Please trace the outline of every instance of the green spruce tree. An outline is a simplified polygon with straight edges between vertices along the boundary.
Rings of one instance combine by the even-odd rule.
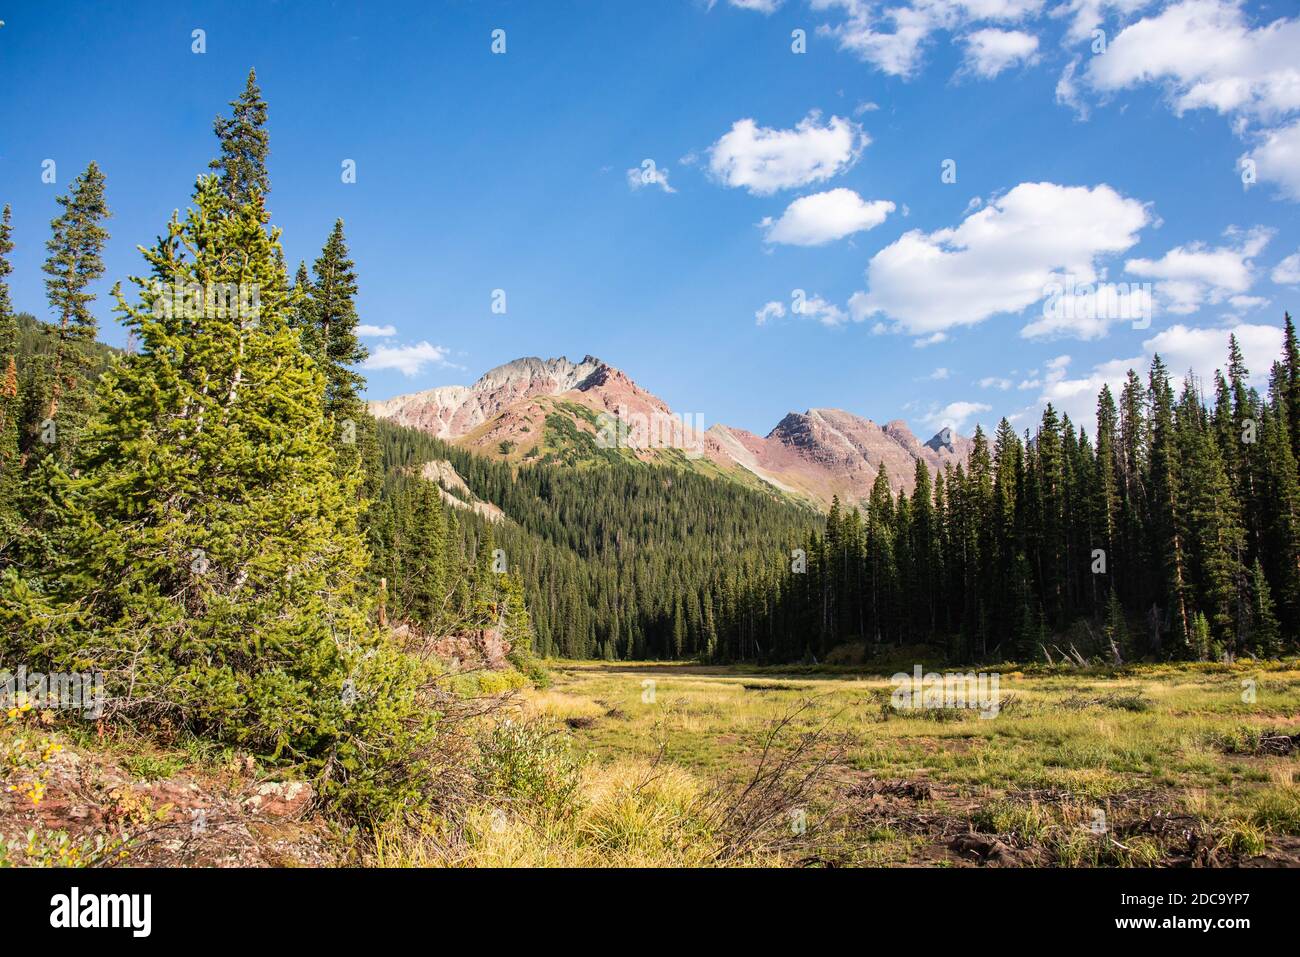
[[[92,390],[87,346],[95,341],[98,327],[90,306],[95,297],[88,287],[104,275],[103,250],[109,234],[102,224],[110,215],[104,195],[105,178],[94,161],[72,182],[70,194],[56,199],[63,211],[51,223],[52,235],[46,246],[49,254],[43,268],[48,300],[57,324],[57,339],[43,383],[44,417],[54,423],[54,442],[62,451],[61,460],[66,461],[75,442],[76,433],[88,412]]]
[[[255,69],[250,69],[245,89],[238,98],[230,103],[232,114],[229,118],[218,116],[214,121],[214,130],[219,140],[220,156],[209,163],[210,169],[218,171],[220,187],[227,208],[233,210],[252,202],[263,203],[270,186],[266,165],[269,153],[269,138],[265,126],[267,119],[267,105],[257,84]]]

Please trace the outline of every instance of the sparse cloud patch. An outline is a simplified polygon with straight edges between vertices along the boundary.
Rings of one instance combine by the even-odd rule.
[[[1282,259],[1271,271],[1270,277],[1273,282],[1280,285],[1300,285],[1300,250]]]
[[[969,215],[957,226],[932,232],[910,231],[871,258],[866,273],[868,288],[853,295],[848,304],[855,320],[884,315],[911,335],[930,336],[961,326],[977,324],[999,313],[1016,314],[1045,297],[1049,282],[1069,274],[1084,282],[1095,281],[1102,257],[1123,252],[1137,243],[1139,231],[1151,221],[1144,203],[1123,196],[1109,186],[1073,187],[1043,182],[1023,183]]]
[[[440,346],[435,346],[425,341],[416,344],[404,345],[382,345],[371,350],[371,354],[363,364],[363,368],[370,371],[395,370],[409,377],[417,375],[428,366],[447,367],[455,368],[454,364],[448,361],[449,350]]]
[[[1252,261],[1266,246],[1273,234],[1269,229],[1257,227],[1247,232],[1230,231],[1229,236],[1238,240],[1234,245],[1210,247],[1202,243],[1193,243],[1174,248],[1157,260],[1139,258],[1127,260],[1125,268],[1132,275],[1157,280],[1155,288],[1163,309],[1176,315],[1192,314],[1207,305],[1218,305],[1240,296],[1252,286],[1256,272]]]
[[[768,216],[760,224],[766,231],[764,240],[768,243],[806,246],[822,245],[880,225],[896,208],[894,203],[882,200],[865,201],[854,191],[843,187],[802,197],[792,202],[777,221]]]
[[[966,47],[964,70],[982,79],[992,79],[1008,68],[1018,65],[1029,65],[1037,62],[1038,37],[1025,32],[986,28],[972,33],[963,38]]]
[[[1163,84],[1175,114],[1202,108],[1269,121],[1300,108],[1300,70],[1295,57],[1300,45],[1300,18],[1280,19],[1252,29],[1238,0],[1183,0],[1125,27],[1107,46],[1104,54],[1090,58],[1085,76],[1092,89],[1103,95],[1149,83]]]
[[[780,190],[801,187],[826,180],[852,167],[871,140],[852,120],[834,116],[823,123],[815,110],[791,129],[777,129],[758,126],[752,118],[737,120],[729,131],[717,140],[709,150],[709,170],[714,179],[728,187],[746,189],[753,195],[770,195]]]
[[[1257,180],[1274,184],[1282,198],[1300,202],[1300,120],[1288,126],[1272,130],[1262,134],[1259,144],[1242,159],[1252,161]],[[1300,87],[1300,72],[1296,81]]]
[[[634,191],[656,186],[665,193],[671,194],[676,193],[676,189],[669,184],[669,169],[659,167],[651,160],[647,159],[638,167],[629,168],[626,172],[626,177],[629,187]]]
[[[933,408],[920,419],[927,428],[937,431],[946,427],[960,433],[973,417],[991,411],[992,407],[985,403],[966,401],[954,401],[940,408]]]

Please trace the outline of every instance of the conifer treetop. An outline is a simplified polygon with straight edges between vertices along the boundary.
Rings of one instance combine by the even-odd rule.
[[[221,155],[210,162],[209,168],[219,172],[221,190],[226,198],[228,207],[235,208],[254,201],[254,196],[263,199],[270,189],[266,165],[269,154],[269,137],[265,127],[268,114],[267,105],[257,84],[255,70],[250,68],[245,89],[237,99],[231,101],[232,114],[229,118],[218,115],[214,121],[214,131],[219,141]]]

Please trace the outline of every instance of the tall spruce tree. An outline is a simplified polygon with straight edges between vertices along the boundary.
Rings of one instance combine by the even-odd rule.
[[[344,233],[343,221],[338,219],[313,267],[315,279],[309,286],[311,302],[304,334],[305,346],[321,367],[326,377],[326,413],[338,419],[353,417],[361,407],[357,392],[364,380],[354,367],[366,359],[368,352],[357,336],[358,317],[354,301],[358,290],[354,264],[350,257]]]
[[[1290,436],[1293,457],[1300,463],[1300,348],[1294,323],[1290,313],[1286,312],[1284,316],[1284,335],[1282,363],[1284,372],[1284,380],[1282,384],[1282,395],[1287,407],[1287,426]]]
[[[77,456],[75,477],[61,479],[60,496],[69,511],[58,596],[77,616],[78,630],[46,645],[62,667],[91,665],[105,671],[121,708],[167,715],[175,723],[268,755],[294,754],[331,761],[351,712],[343,687],[371,667],[376,637],[367,623],[367,598],[361,591],[367,557],[357,526],[357,506],[333,468],[334,448],[323,412],[324,380],[286,323],[292,304],[274,255],[279,233],[266,231],[260,206],[247,204],[230,213],[214,177],[201,179],[185,220],[174,216],[164,237],[146,255],[152,277],[133,280],[142,292],[138,304],[117,295],[126,323],[136,334],[139,351],[119,359],[101,379],[97,407]],[[262,288],[257,315],[169,309],[159,301],[168,288],[222,283]],[[388,693],[372,684],[364,695]]]
[[[13,272],[9,257],[13,249],[10,205],[6,204],[0,217],[0,539],[7,539],[18,520],[17,502],[21,480],[20,435],[21,402],[17,362],[18,336],[17,318],[12,308],[7,277]],[[4,543],[0,541],[0,553]]]
[[[244,91],[230,103],[232,114],[229,118],[218,115],[214,121],[214,130],[219,140],[220,156],[210,162],[209,168],[218,171],[220,187],[227,208],[233,210],[255,200],[262,204],[270,188],[266,165],[269,154],[269,137],[265,127],[267,119],[267,105],[257,84],[255,69],[250,69]]]
[[[93,161],[72,183],[70,193],[57,199],[63,211],[51,223],[52,235],[46,246],[49,254],[45,263],[47,297],[57,325],[57,340],[44,381],[44,416],[56,422],[57,445],[66,452],[88,410],[92,389],[86,345],[95,341],[98,325],[89,305],[95,300],[88,286],[104,275],[103,250],[108,234],[102,222],[110,216],[104,193],[105,177]]]

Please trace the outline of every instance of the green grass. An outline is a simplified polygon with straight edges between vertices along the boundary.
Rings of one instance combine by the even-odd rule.
[[[538,713],[563,717],[579,711],[594,718],[574,729],[575,747],[596,764],[655,756],[708,781],[736,784],[753,771],[762,738],[773,722],[806,701],[809,705],[790,725],[795,736],[826,725],[852,740],[844,756],[849,777],[929,782],[968,824],[1047,847],[1054,863],[1082,866],[1126,866],[1156,863],[1168,849],[1159,838],[1140,834],[1122,841],[1100,839],[1088,829],[1094,807],[1112,807],[1111,821],[1137,821],[1157,808],[1182,811],[1190,804],[1198,821],[1232,854],[1258,854],[1274,836],[1300,834],[1300,791],[1293,782],[1300,758],[1234,753],[1229,741],[1248,751],[1252,729],[1284,726],[1300,712],[1300,667],[1296,663],[1138,666],[1085,670],[1008,666],[1001,672],[1000,693],[1015,703],[990,719],[957,708],[925,713],[890,708],[891,680],[846,668],[733,668],[692,664],[559,662],[551,662],[555,688],[531,703]],[[943,863],[922,857],[925,841],[886,820],[866,822],[842,836],[842,850],[852,863]],[[1256,699],[1243,702],[1242,679],[1255,681]],[[1206,794],[1232,794],[1232,801],[1205,802]],[[827,793],[827,806],[844,799]]]

